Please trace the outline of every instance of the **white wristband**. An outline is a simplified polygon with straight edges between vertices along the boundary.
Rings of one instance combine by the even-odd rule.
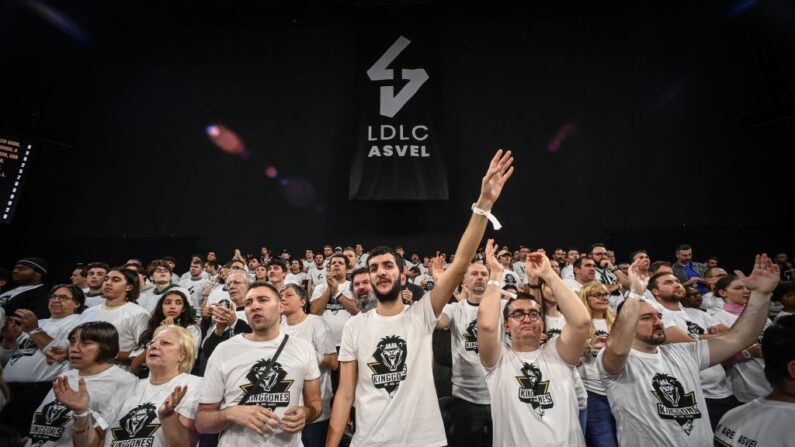
[[[477,203],[473,203],[471,208],[474,214],[484,216],[490,221],[495,231],[496,230],[500,230],[502,226],[496,217],[490,211],[483,210],[477,207]]]
[[[492,279],[487,281],[487,285],[493,285],[498,287],[501,288],[505,285],[504,284],[502,281]]]

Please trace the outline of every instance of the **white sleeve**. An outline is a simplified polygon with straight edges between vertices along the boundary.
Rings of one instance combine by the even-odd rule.
[[[356,322],[361,318],[357,315],[346,322],[343,329],[338,360],[341,361],[354,361],[357,359],[356,340],[357,333],[356,332]]]
[[[428,293],[427,295],[417,303],[410,306],[408,311],[417,318],[419,318],[426,331],[431,332],[434,330],[438,319],[434,313],[432,302]]]
[[[305,370],[304,381],[308,381],[318,379],[320,375],[319,363],[318,363],[311,346],[307,346],[306,353]]]
[[[128,320],[130,325],[130,329],[134,339],[134,343],[137,344],[139,343],[141,335],[146,329],[148,325],[148,321],[150,317],[148,313],[144,312],[136,313],[133,317]]]
[[[194,421],[198,406],[200,397],[202,393],[203,386],[203,381],[201,378],[194,376],[188,376],[194,379],[187,383],[187,389],[186,393],[176,410],[177,413]]]
[[[221,368],[224,362],[223,348],[220,344],[213,352],[208,360],[203,378],[202,387],[202,391],[198,400],[199,403],[208,404],[222,403],[224,396],[224,380]]]
[[[314,301],[318,299],[325,291],[327,287],[327,284],[321,283],[317,285],[313,291],[310,301]]]

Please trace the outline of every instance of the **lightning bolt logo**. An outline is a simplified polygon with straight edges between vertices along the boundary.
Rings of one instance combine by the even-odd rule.
[[[401,78],[409,81],[396,95],[394,91],[394,86],[380,86],[380,115],[393,118],[416,93],[429,77],[425,69],[401,69]],[[367,74],[371,81],[377,81],[394,80],[394,70],[387,68],[411,42],[405,36],[400,36],[375,63],[367,70]]]

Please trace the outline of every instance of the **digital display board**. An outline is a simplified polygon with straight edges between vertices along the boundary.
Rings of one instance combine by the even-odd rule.
[[[0,223],[9,224],[19,199],[21,189],[30,167],[31,152],[33,148],[31,144],[24,139],[8,134],[0,133]]]

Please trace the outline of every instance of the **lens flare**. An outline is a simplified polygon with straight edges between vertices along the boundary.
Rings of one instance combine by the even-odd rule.
[[[551,153],[557,152],[563,143],[577,130],[577,126],[573,123],[567,123],[560,129],[548,144],[547,150]]]
[[[265,168],[265,175],[269,178],[270,178],[274,179],[278,177],[278,170],[273,166],[269,166]]]
[[[224,126],[219,124],[211,124],[206,127],[206,132],[209,138],[218,148],[227,153],[245,158],[247,158],[248,154],[244,142],[236,133]]]

